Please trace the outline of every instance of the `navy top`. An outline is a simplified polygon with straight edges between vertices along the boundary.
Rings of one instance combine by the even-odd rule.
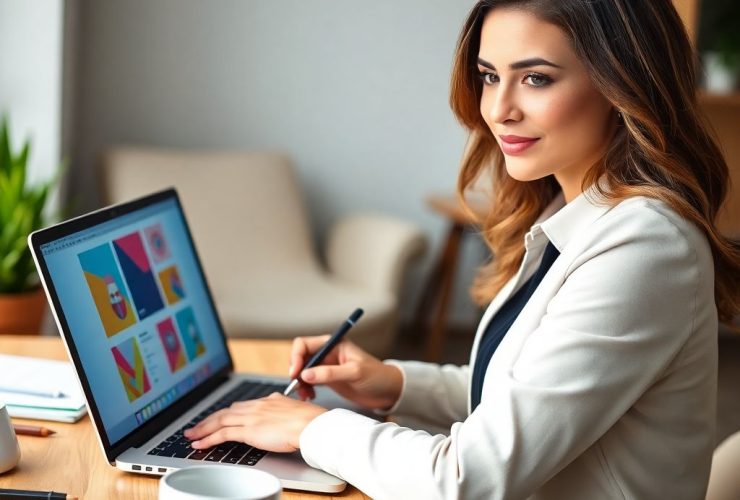
[[[508,331],[551,266],[560,254],[554,245],[550,242],[545,249],[540,265],[536,271],[516,293],[509,298],[490,321],[480,342],[473,370],[471,389],[471,412],[475,409],[480,403],[485,372],[492,356],[503,338]]]

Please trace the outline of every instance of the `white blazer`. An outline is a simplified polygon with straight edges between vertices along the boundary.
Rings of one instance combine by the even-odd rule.
[[[391,411],[424,418],[431,424],[448,426],[449,435],[431,433],[379,422],[345,410],[331,410],[312,421],[301,435],[301,452],[308,463],[345,479],[376,499],[664,499],[704,499],[714,442],[717,366],[717,314],[714,298],[714,271],[710,248],[702,232],[659,201],[634,197],[612,208],[593,203],[583,194],[564,207],[562,197],[554,201],[525,237],[526,252],[519,272],[492,301],[479,324],[469,366],[473,365],[481,335],[494,314],[537,268],[548,240],[561,252],[492,357],[485,375],[481,404],[470,414],[470,374],[468,367],[397,361],[405,376],[402,396]]]

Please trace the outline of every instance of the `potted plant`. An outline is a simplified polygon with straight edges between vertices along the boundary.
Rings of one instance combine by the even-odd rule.
[[[737,86],[738,77],[740,73],[740,28],[740,7],[735,0],[703,0],[701,4],[699,36],[698,45],[701,52],[704,66],[705,86],[710,91],[722,93],[732,92]]]
[[[55,184],[58,177],[34,186],[29,185],[27,177],[28,160],[30,149],[30,140],[26,140],[19,151],[13,151],[7,118],[3,117],[0,127],[0,333],[40,333],[46,302],[27,242],[27,236],[33,231],[42,227],[48,222],[45,212],[45,208],[50,190]]]

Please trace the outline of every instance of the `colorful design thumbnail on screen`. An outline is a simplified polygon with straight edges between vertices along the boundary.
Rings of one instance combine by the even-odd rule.
[[[167,318],[157,324],[157,328],[168,362],[172,374],[186,365],[185,353],[181,342],[176,332],[172,318]]]
[[[205,345],[202,339],[201,333],[196,322],[192,308],[188,307],[176,313],[176,319],[189,360],[191,361],[205,352]]]
[[[138,343],[135,337],[131,338],[115,346],[111,349],[119,374],[127,395],[129,402],[136,400],[150,390],[151,386]]]
[[[176,266],[172,266],[165,269],[159,273],[159,277],[162,288],[163,291],[168,304],[171,305],[176,303],[185,297],[185,291],[178,271]]]
[[[143,319],[165,307],[139,233],[136,232],[115,240],[113,245],[134,302],[139,319]]]
[[[110,337],[136,323],[137,319],[114,258],[110,245],[106,243],[83,252],[78,255],[79,261],[106,335]]]
[[[164,234],[161,224],[156,224],[151,226],[146,227],[144,231],[145,237],[147,242],[153,259],[155,263],[161,263],[171,258],[171,254],[169,246]]]

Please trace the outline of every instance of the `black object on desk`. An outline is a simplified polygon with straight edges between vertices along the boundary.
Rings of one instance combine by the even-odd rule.
[[[35,499],[58,500],[77,500],[77,497],[69,495],[65,493],[24,490],[8,489],[0,489],[0,499],[5,500],[24,500]]]

